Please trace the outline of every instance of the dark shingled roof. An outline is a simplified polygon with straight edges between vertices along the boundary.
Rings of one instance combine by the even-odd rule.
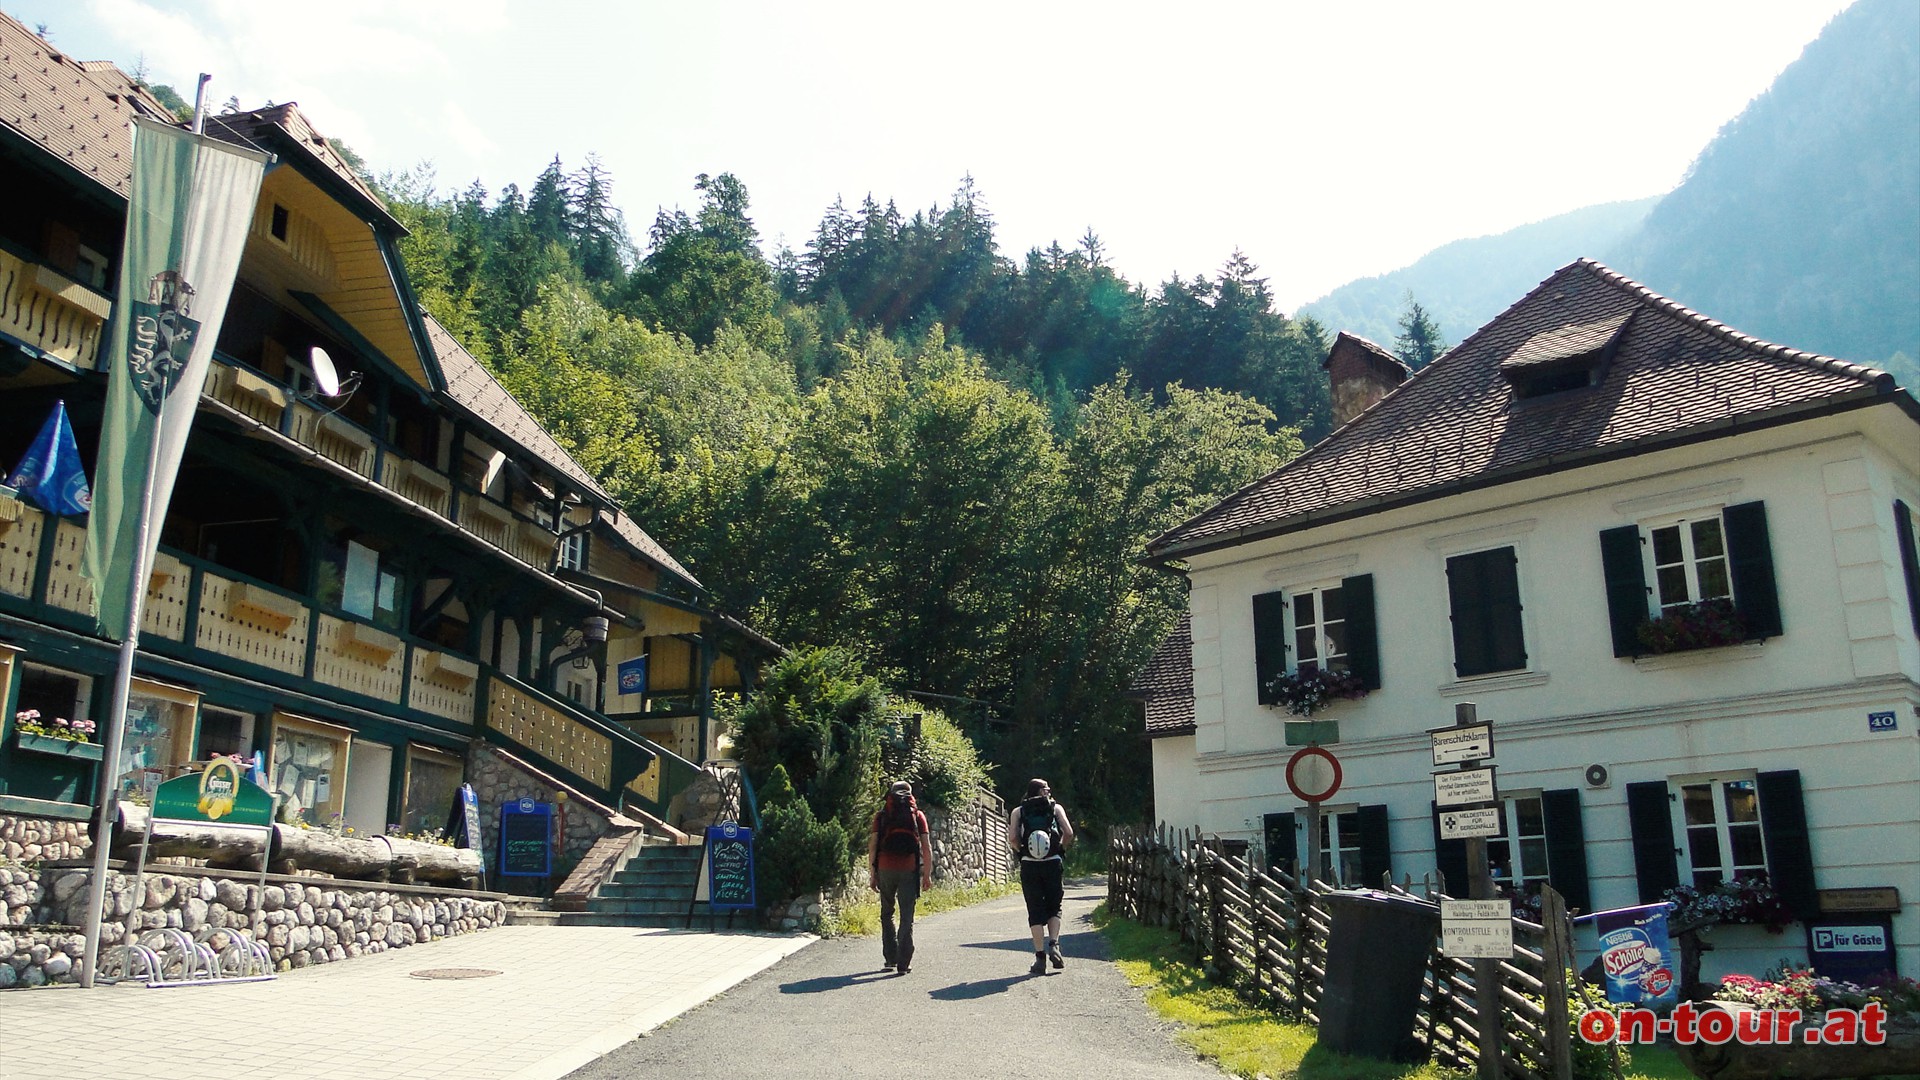
[[[165,106],[109,62],[72,60],[12,17],[0,13],[0,124],[124,199],[129,195],[131,165],[128,121],[135,114],[174,121]]]
[[[1897,389],[1893,376],[1879,370],[1760,341],[1673,302],[1589,259],[1569,264],[1453,349],[1302,455],[1147,544],[1151,557],[1176,558],[1458,491],[1646,449],[1653,445],[1732,430],[1728,424],[1802,412],[1806,407],[1890,397]],[[1552,366],[1609,346],[1613,354],[1598,385],[1522,399],[1501,368]]]
[[[1157,647],[1128,690],[1127,696],[1145,701],[1146,731],[1150,738],[1186,734],[1195,731],[1190,614],[1183,612],[1179,621]]]

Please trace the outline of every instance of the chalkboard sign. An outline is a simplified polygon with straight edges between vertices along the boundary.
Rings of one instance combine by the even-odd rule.
[[[482,849],[481,830],[481,820],[479,816],[477,795],[471,784],[461,784],[451,809],[445,834],[460,846],[474,850]]]
[[[752,830],[729,822],[707,828],[706,836],[710,909],[714,910],[751,909],[755,907],[755,890]]]
[[[542,877],[550,875],[552,868],[552,806],[528,798],[504,804],[501,809],[499,853],[499,873],[503,876]]]

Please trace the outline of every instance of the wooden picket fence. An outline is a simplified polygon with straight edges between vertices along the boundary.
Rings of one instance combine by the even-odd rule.
[[[1326,898],[1336,887],[1323,882],[1303,883],[1276,868],[1262,868],[1244,857],[1224,854],[1216,837],[1159,827],[1110,830],[1108,858],[1108,905],[1114,915],[1176,932],[1210,976],[1255,1004],[1316,1025],[1325,981],[1331,921]],[[1514,957],[1498,962],[1497,998],[1501,1075],[1512,1080],[1562,1080],[1570,1075],[1565,974],[1573,955],[1564,904],[1549,891],[1546,907],[1557,910],[1558,933],[1519,918],[1514,919]],[[1450,1068],[1478,1069],[1481,1001],[1473,961],[1443,956],[1437,931],[1424,976],[1415,1034],[1435,1061]],[[1380,891],[1428,904],[1445,896],[1441,882],[1381,881]]]

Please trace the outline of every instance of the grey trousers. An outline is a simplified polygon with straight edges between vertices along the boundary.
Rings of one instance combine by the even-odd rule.
[[[915,908],[920,892],[920,871],[912,869],[902,870],[879,870],[876,875],[876,883],[880,898],[883,959],[888,963],[910,964],[913,953],[913,925]],[[896,905],[898,909],[898,925],[896,930]]]

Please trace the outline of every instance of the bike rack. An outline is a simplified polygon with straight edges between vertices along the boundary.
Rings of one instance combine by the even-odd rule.
[[[115,948],[103,959],[100,981],[110,984],[125,980],[143,980],[148,987],[177,986],[268,980],[275,978],[267,946],[238,929],[202,929],[197,938],[178,928],[161,928],[148,931],[136,941]],[[210,942],[215,934],[227,935],[227,943],[217,951]]]

